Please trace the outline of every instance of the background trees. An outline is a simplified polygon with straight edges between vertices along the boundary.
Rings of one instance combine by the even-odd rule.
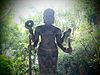
[[[99,21],[100,19],[98,18],[99,14],[98,7],[100,7],[96,5],[96,2],[94,2],[91,0],[76,0],[75,4],[74,2],[74,7],[68,10],[64,10],[62,9],[56,10],[55,20],[55,24],[54,25],[58,27],[62,30],[62,32],[70,28],[72,29],[71,38],[71,42],[73,50],[74,51],[70,54],[67,54],[63,52],[63,51],[59,49],[58,69],[58,71],[57,69],[58,75],[71,74],[75,73],[78,75],[78,73],[82,74],[83,73],[86,75],[86,74],[95,75],[100,72],[99,69],[100,71],[100,29],[99,25],[100,25]],[[42,16],[42,11],[39,11],[35,9],[34,10],[32,15],[28,15],[27,17],[21,16],[17,19],[19,19],[19,22],[15,22],[18,20],[14,20],[14,17],[17,15],[16,10],[13,6],[14,2],[10,0],[11,1],[4,1],[2,0],[0,3],[0,44],[0,66],[3,64],[1,63],[5,60],[2,60],[2,57],[7,60],[11,59],[9,60],[13,63],[9,63],[14,66],[12,68],[7,64],[8,68],[9,66],[12,71],[13,68],[13,75],[27,75],[28,73],[29,68],[28,67],[28,48],[27,50],[28,42],[28,32],[25,28],[24,25],[26,21],[30,19],[34,21],[35,25],[34,23],[33,31],[34,30],[36,26],[40,25],[43,23]],[[34,72],[38,75],[38,63],[37,57],[34,52],[34,50],[32,50],[32,63],[33,63],[32,67]],[[67,42],[66,38],[64,44],[66,47],[66,40]],[[76,65],[77,71],[74,70],[75,68]],[[93,70],[94,73],[89,72]],[[5,56],[8,57],[6,59]],[[33,8],[29,8],[32,9],[33,11]],[[4,56],[1,55],[6,55]],[[21,12],[21,9],[20,10]]]

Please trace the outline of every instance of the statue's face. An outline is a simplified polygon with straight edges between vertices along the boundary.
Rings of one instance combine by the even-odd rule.
[[[44,18],[44,23],[48,25],[55,23],[54,22],[54,16],[50,15],[45,15]]]

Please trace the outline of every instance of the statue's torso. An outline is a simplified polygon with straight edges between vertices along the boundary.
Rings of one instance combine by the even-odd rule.
[[[56,42],[55,40],[57,39],[55,38],[58,31],[58,28],[51,25],[50,26],[44,25],[43,25],[38,27],[39,35],[41,36],[41,40],[39,48],[48,49],[57,49]]]

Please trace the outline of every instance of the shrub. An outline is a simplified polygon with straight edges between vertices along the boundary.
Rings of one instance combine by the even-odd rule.
[[[5,56],[4,55],[0,55],[0,75],[14,75],[12,74],[13,70],[13,65],[12,61]]]

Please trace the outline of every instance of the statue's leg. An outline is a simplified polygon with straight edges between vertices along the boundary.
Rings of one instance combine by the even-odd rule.
[[[51,60],[49,61],[51,64],[49,67],[49,75],[57,75],[57,64],[58,52],[56,51],[52,51],[54,52],[51,52],[49,57],[51,57],[49,59]]]
[[[39,75],[47,75],[47,69],[45,63],[46,65],[46,53],[42,50],[38,50],[38,56],[39,68]]]
[[[38,53],[39,69],[40,75],[58,75],[56,74],[57,72],[56,71],[57,67],[57,63],[58,53],[59,52],[55,51],[51,52],[53,51],[49,52],[51,51],[39,50]]]

